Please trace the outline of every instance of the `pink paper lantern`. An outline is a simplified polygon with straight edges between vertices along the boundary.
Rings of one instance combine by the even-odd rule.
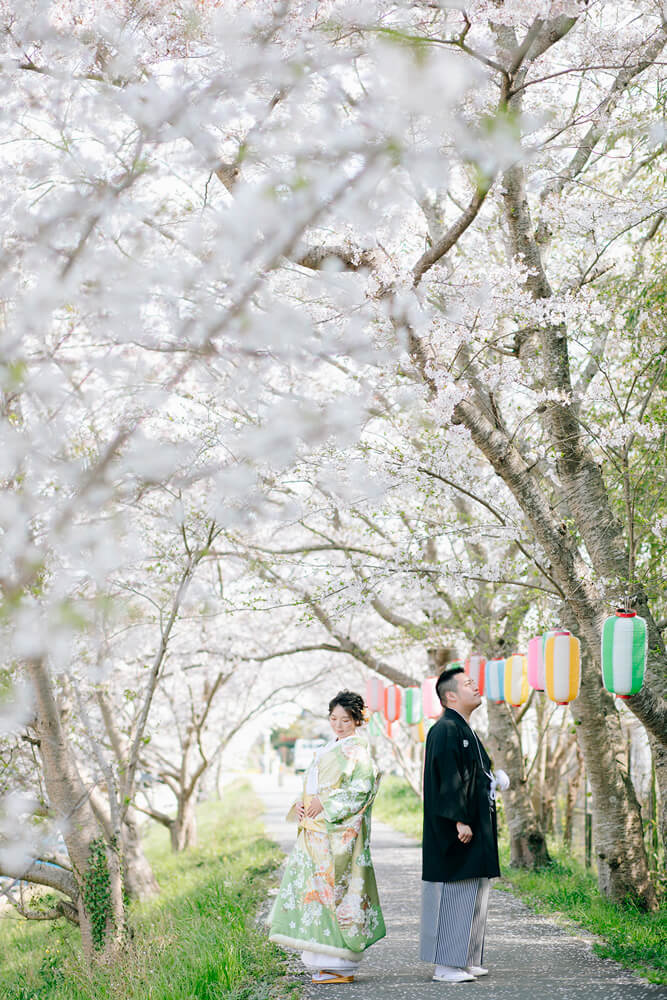
[[[426,719],[437,719],[442,713],[442,706],[436,691],[436,687],[437,677],[428,677],[422,683],[423,712]]]
[[[542,635],[533,637],[529,640],[527,650],[527,659],[528,681],[529,685],[535,690],[540,691],[544,691],[545,685],[544,660],[542,650]]]
[[[365,696],[365,704],[370,713],[384,710],[384,696],[385,686],[381,679],[377,677],[371,677],[366,681]]]
[[[390,685],[385,689],[384,696],[385,701],[384,708],[384,712],[387,723],[387,735],[391,739],[391,729],[392,723],[396,722],[400,717],[401,707],[401,691],[399,687],[395,685]]]
[[[482,655],[472,654],[465,660],[464,669],[467,675],[474,679],[477,684],[480,696],[484,694],[485,682],[485,672],[486,660]]]

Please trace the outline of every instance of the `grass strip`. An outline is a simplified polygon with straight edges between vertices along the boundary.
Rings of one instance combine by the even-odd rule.
[[[506,831],[501,828],[500,849],[503,878],[494,884],[496,888],[513,893],[539,914],[564,917],[591,932],[598,940],[593,943],[594,952],[602,958],[611,958],[656,984],[667,984],[667,900],[657,913],[643,913],[631,904],[615,904],[600,894],[595,876],[576,860],[550,843],[553,865],[538,871],[509,868],[509,848]],[[422,837],[422,801],[404,780],[394,776],[387,776],[383,779],[373,810],[373,817],[418,840]]]
[[[199,847],[180,854],[171,853],[167,831],[155,825],[151,830],[144,846],[162,889],[158,898],[131,906],[129,917],[132,936],[124,960],[114,967],[88,972],[81,961],[77,930],[63,923],[32,924],[5,914],[0,921],[0,996],[5,1000],[224,1000],[250,1000],[292,996],[294,987],[285,981],[284,953],[268,941],[262,928],[256,926],[256,910],[265,899],[282,857],[276,846],[264,837],[261,822],[262,807],[248,785],[228,788],[222,802],[208,803],[198,810]]]
[[[394,775],[384,775],[381,780],[380,787],[373,806],[373,817],[387,824],[393,828],[421,842],[423,821],[421,800],[405,780]]]

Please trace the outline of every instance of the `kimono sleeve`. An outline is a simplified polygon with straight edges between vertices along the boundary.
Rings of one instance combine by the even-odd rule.
[[[449,726],[440,735],[433,749],[434,759],[434,774],[433,791],[434,795],[433,810],[436,815],[454,822],[470,823],[469,794],[469,776],[466,771],[462,756],[457,730]]]
[[[361,812],[372,798],[376,789],[376,772],[368,749],[360,744],[339,752],[338,762],[341,768],[330,788],[321,791],[320,798],[323,808],[323,814],[328,827],[349,821],[353,817]]]

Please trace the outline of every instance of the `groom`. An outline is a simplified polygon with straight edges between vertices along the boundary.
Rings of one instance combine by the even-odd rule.
[[[425,752],[421,946],[421,959],[435,965],[434,981],[457,983],[471,981],[488,973],[482,964],[490,879],[499,875],[495,802],[496,783],[489,756],[469,724],[470,715],[482,702],[475,680],[458,666],[443,670],[435,686],[445,712],[428,733]],[[498,772],[504,783],[509,781],[504,773]]]

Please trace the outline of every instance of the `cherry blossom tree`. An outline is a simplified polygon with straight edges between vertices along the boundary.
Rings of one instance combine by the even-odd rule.
[[[650,304],[660,300],[663,226],[665,193],[655,177],[664,153],[661,71],[666,36],[662,3],[571,0],[471,0],[471,4],[321,0],[164,5],[31,0],[0,6],[8,97],[3,107],[3,348],[0,411],[3,426],[0,583],[6,656],[17,702],[10,731],[31,720],[46,800],[73,867],[62,875],[89,957],[111,957],[123,942],[122,869],[117,840],[134,796],[139,758],[170,640],[195,576],[231,536],[247,552],[293,522],[313,482],[331,491],[360,436],[368,454],[389,449],[400,469],[400,435],[385,421],[381,449],[370,425],[380,410],[432,427],[430,454],[420,454],[409,471],[453,490],[486,511],[485,544],[512,535],[525,582],[551,596],[592,653],[575,713],[594,798],[600,884],[609,895],[654,905],[633,785],[620,766],[621,722],[598,677],[599,628],[604,612],[626,592],[650,624],[650,654],[645,687],[628,704],[650,733],[664,810],[666,801],[664,595],[653,590],[660,519],[660,416],[664,414],[664,333]],[[68,678],[80,733],[102,734],[102,706],[85,724],[86,686],[104,648],[99,620],[146,548],[145,515],[158,504],[185,531],[176,569],[169,561],[170,531],[161,562],[142,561],[138,590],[160,609],[158,635],[129,743],[106,777],[107,790],[120,779],[117,814],[110,827],[90,791],[91,780],[62,713]],[[375,626],[356,643],[339,623],[369,596],[369,560],[383,536],[369,523],[362,550],[341,555],[355,580],[335,609],[307,599],[341,563],[312,567],[307,588],[257,557],[264,584],[289,590],[328,635],[326,644],[403,683],[413,675],[371,650],[385,627],[410,632],[373,584]],[[430,567],[426,532],[414,574],[423,639],[445,629],[440,565]],[[45,877],[34,850],[13,844],[0,857],[2,870],[17,877]],[[375,497],[403,488],[407,521],[420,501],[385,460]],[[109,906],[97,914],[86,901],[92,872],[107,883]],[[126,601],[128,635],[138,602]],[[388,574],[384,561],[375,561],[371,573]]]

